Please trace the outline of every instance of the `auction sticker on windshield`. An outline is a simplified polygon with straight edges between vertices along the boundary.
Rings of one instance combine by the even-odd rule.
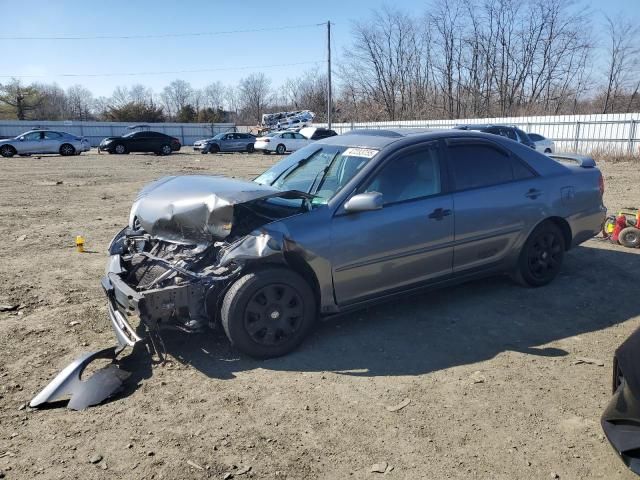
[[[348,148],[343,152],[342,156],[357,157],[362,157],[370,159],[374,157],[379,151],[374,149],[360,148]]]

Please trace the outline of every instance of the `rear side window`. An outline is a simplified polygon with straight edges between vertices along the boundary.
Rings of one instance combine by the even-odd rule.
[[[516,141],[518,141],[518,137],[513,129],[509,128],[501,128],[501,134],[506,137]]]
[[[449,158],[455,183],[456,190],[464,190],[489,186],[514,181],[514,175],[511,158],[502,151],[485,144],[461,144],[448,146]]]
[[[541,135],[533,133],[529,133],[531,134],[528,134],[529,138],[533,141],[540,141],[544,139]]]

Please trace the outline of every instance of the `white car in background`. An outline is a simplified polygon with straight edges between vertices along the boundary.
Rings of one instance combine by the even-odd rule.
[[[295,132],[283,131],[285,132],[275,132],[269,133],[256,139],[254,146],[255,150],[260,150],[267,154],[274,152],[281,155],[288,151],[292,152],[304,147],[313,142],[299,133]]]
[[[536,150],[546,154],[550,154],[555,152],[555,145],[553,141],[539,134],[533,133],[528,133],[529,138],[533,141]]]

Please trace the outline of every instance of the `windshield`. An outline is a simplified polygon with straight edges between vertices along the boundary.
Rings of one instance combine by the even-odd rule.
[[[130,137],[136,134],[137,133],[138,133],[137,131],[133,131],[133,132],[126,133],[123,137],[124,138]]]
[[[341,146],[312,144],[296,152],[289,157],[275,165],[253,181],[261,184],[270,185],[281,190],[296,190],[315,195],[313,202],[314,205],[324,204],[352,179],[376,154],[378,150],[345,147]]]
[[[219,133],[212,138],[215,140],[220,140],[225,138],[226,133]]]

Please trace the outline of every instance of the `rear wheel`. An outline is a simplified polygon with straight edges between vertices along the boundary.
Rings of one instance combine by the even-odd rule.
[[[317,315],[315,297],[306,280],[293,271],[280,268],[271,268],[247,274],[236,281],[227,292],[224,298],[221,311],[221,322],[228,338],[237,349],[250,356],[258,358],[268,358],[280,356],[290,352],[300,344],[314,323]]]
[[[17,152],[16,152],[15,148],[10,145],[4,145],[0,147],[0,155],[7,158],[13,157]]]
[[[640,229],[633,227],[627,227],[620,231],[618,239],[619,243],[624,246],[630,248],[636,248],[640,246]]]
[[[161,146],[160,149],[159,153],[162,155],[169,155],[172,153],[172,149],[170,144],[165,144]]]
[[[557,276],[561,268],[565,250],[565,244],[563,235],[559,228],[548,220],[535,228],[525,243],[521,251],[515,276],[516,280],[523,285],[536,287],[548,284]]]
[[[254,148],[254,144],[248,144],[246,148],[247,153],[253,153],[255,149]]]
[[[76,149],[70,144],[66,144],[66,143],[62,145],[61,146],[59,150],[60,155],[65,156],[70,156],[76,154]]]
[[[286,152],[286,148],[284,144],[279,144],[276,148],[276,153],[280,155],[282,155]]]

